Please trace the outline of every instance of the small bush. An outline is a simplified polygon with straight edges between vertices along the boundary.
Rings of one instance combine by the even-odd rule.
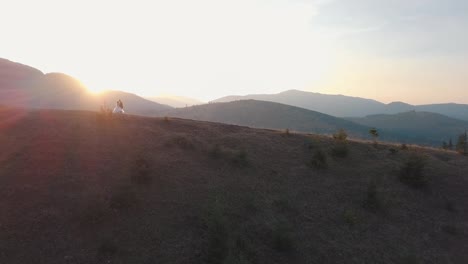
[[[338,144],[333,147],[332,148],[330,153],[333,157],[338,158],[344,158],[348,156],[349,150],[348,145],[345,143],[342,143]]]
[[[375,182],[371,182],[368,187],[367,190],[366,194],[366,198],[363,204],[364,208],[371,212],[375,213],[383,209],[383,204],[380,196],[377,189],[377,185]]]
[[[468,154],[468,134],[465,130],[465,133],[460,134],[458,138],[458,140],[455,146],[455,149],[459,154],[467,156]]]
[[[403,143],[400,147],[402,151],[403,150],[408,150],[409,149],[407,145]]]
[[[99,257],[105,257],[103,258],[111,257],[117,254],[118,252],[118,248],[116,244],[112,241],[110,240],[106,240],[101,243],[98,249],[98,253]]]
[[[452,201],[446,201],[445,204],[445,209],[450,212],[457,212],[457,208],[454,202]]]
[[[400,181],[410,186],[415,188],[419,188],[428,184],[428,180],[424,174],[424,168],[426,163],[424,157],[416,155],[413,155],[404,163],[400,170],[400,175],[399,177]]]
[[[448,225],[443,225],[441,228],[441,230],[448,234],[455,236],[459,234],[459,230],[458,229],[455,225],[447,224]]]
[[[96,115],[96,121],[100,122],[98,123],[104,122],[108,122],[112,117],[112,109],[111,109],[106,105],[102,105],[100,106],[100,110]]]
[[[110,200],[109,203],[109,207],[114,210],[121,211],[126,210],[136,205],[138,201],[136,194],[130,187],[124,186],[126,187],[122,187],[111,194]]]
[[[79,221],[81,226],[86,227],[96,227],[105,222],[106,217],[107,219],[108,213],[108,209],[105,203],[102,202],[98,200],[96,200],[91,203],[85,205],[78,218]]]
[[[112,109],[106,105],[105,104],[100,106],[100,111],[99,113],[104,116],[111,116],[112,114]]]
[[[291,134],[289,128],[285,129],[285,130],[283,134],[285,136],[290,136]]]
[[[345,130],[344,129],[340,129],[337,133],[333,134],[333,138],[338,141],[346,141],[348,136]]]
[[[324,169],[328,168],[327,158],[325,153],[319,149],[317,150],[316,150],[312,158],[309,162],[308,165],[311,167],[318,169]]]
[[[233,158],[232,161],[235,165],[240,166],[248,166],[249,164],[247,152],[245,150],[241,150],[236,153],[235,153]]]
[[[165,123],[169,123],[170,120],[169,117],[165,116],[163,119],[163,120]]]
[[[142,185],[148,185],[152,183],[151,171],[150,170],[149,164],[145,159],[141,158],[140,158],[135,161],[135,164],[131,172],[131,181],[134,183]]]
[[[292,240],[291,233],[288,227],[284,224],[283,223],[279,223],[274,227],[272,235],[273,237],[273,247],[276,251],[284,253],[290,253],[293,251],[294,247],[293,238]]]
[[[348,209],[344,211],[343,216],[344,221],[351,226],[354,226],[358,221],[357,214],[356,216],[355,212],[349,209]]]
[[[187,137],[180,135],[169,140],[166,144],[166,146],[176,146],[186,150],[191,150],[195,149],[195,146],[192,140],[187,138]]]
[[[247,240],[248,238],[241,234],[239,234],[231,240],[230,246],[229,253],[223,264],[244,264],[259,263],[256,260],[256,252],[254,248],[253,250]]]
[[[418,258],[415,254],[409,254],[405,256],[401,259],[401,263],[404,264],[419,264],[421,263]]]
[[[374,140],[374,146],[377,146],[377,138],[379,137],[379,133],[377,129],[375,128],[373,128],[369,130],[369,134],[371,135]]]
[[[247,214],[253,214],[257,212],[259,208],[255,199],[254,196],[252,196],[246,195],[244,201],[242,201],[242,210]]]
[[[221,223],[217,222],[210,226],[209,233],[207,253],[207,263],[222,263],[226,257],[229,249],[228,244],[228,237],[227,228]]]
[[[294,204],[290,202],[290,200],[284,197],[280,197],[282,198],[274,199],[272,205],[283,215],[288,215],[295,214],[299,211],[298,210],[294,205]]]
[[[208,234],[208,244],[206,250],[206,263],[211,263],[215,264],[219,263],[223,263],[227,256],[229,252],[229,235],[226,220],[223,215],[223,210],[217,202],[211,209],[209,216],[207,220]]]
[[[221,147],[217,144],[215,145],[211,148],[209,152],[209,156],[215,159],[220,158],[222,155],[222,151]]]
[[[315,142],[311,139],[307,139],[304,143],[305,148],[310,151],[311,150],[315,148],[316,146]]]
[[[394,148],[390,148],[389,151],[392,155],[393,153],[393,155],[398,153],[398,150]]]

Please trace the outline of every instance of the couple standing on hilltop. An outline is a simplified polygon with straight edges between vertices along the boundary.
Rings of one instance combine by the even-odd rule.
[[[123,108],[124,108],[122,101],[119,99],[116,104],[117,104],[113,111],[113,113],[119,113],[123,114],[124,112]]]
[[[122,101],[119,99],[117,102],[117,106],[121,108],[122,110],[124,108],[123,105]]]

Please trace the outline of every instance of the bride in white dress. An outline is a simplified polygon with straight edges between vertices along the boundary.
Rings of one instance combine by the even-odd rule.
[[[113,112],[115,114],[123,114],[125,113],[123,109],[123,104],[121,100],[119,99],[117,102],[116,106],[114,107]]]

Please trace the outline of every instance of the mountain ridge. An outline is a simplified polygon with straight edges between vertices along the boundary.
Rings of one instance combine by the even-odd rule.
[[[415,111],[410,111],[396,114],[381,114],[371,115],[361,118],[346,118],[346,119],[362,125],[371,126],[393,134],[393,136],[400,135],[400,139],[408,138],[408,140],[413,141],[425,142],[434,146],[440,146],[444,140],[447,142],[451,139],[455,142],[459,135],[465,131],[468,127],[468,121],[465,121],[448,117],[444,115],[431,112]]]
[[[440,114],[429,112],[412,111],[396,114],[380,114],[372,115],[362,118],[340,118],[307,109],[284,104],[267,101],[251,100],[241,100],[224,103],[214,103],[170,110],[158,113],[159,117],[166,116],[239,125],[257,128],[262,128],[297,131],[307,133],[315,133],[331,135],[343,128],[352,138],[370,139],[369,128],[377,128],[379,132],[379,140],[390,142],[425,145],[436,147],[441,146],[442,142],[457,138],[468,126],[468,121],[451,118]]]
[[[413,105],[402,102],[394,102],[387,104],[382,103],[376,100],[350,96],[340,95],[334,95],[296,90],[290,90],[274,94],[254,94],[242,96],[227,96],[211,101],[214,102],[226,102],[235,100],[252,99],[269,101],[281,103],[304,108],[320,112],[338,117],[362,117],[373,114],[395,114],[412,110],[433,112],[449,116],[450,117],[464,120],[468,120],[468,104],[444,103],[417,105]]]
[[[335,133],[340,129],[345,129],[351,135],[366,138],[368,134],[368,127],[362,126],[350,121],[307,109],[274,102],[254,100],[242,100],[224,103],[212,103],[184,108],[175,109],[161,112],[158,116],[166,116],[205,121],[218,122],[237,125],[241,125],[258,128],[263,128],[284,130],[287,129],[295,131],[311,133],[330,134]]]

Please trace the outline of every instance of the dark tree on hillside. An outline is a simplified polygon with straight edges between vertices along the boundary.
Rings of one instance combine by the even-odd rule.
[[[468,135],[466,130],[463,134],[459,135],[458,141],[456,145],[456,150],[460,153],[464,155],[468,155]]]
[[[345,130],[344,129],[340,129],[337,133],[333,134],[333,138],[338,141],[345,141],[347,140],[347,136],[348,136]]]
[[[447,148],[450,150],[453,150],[453,147],[452,138],[450,138],[449,141]]]
[[[372,136],[374,140],[374,144],[377,144],[377,139],[379,135],[379,134],[376,128],[373,128],[369,130],[370,135]]]
[[[448,145],[447,142],[443,141],[442,144],[442,149],[447,150],[448,149]]]

